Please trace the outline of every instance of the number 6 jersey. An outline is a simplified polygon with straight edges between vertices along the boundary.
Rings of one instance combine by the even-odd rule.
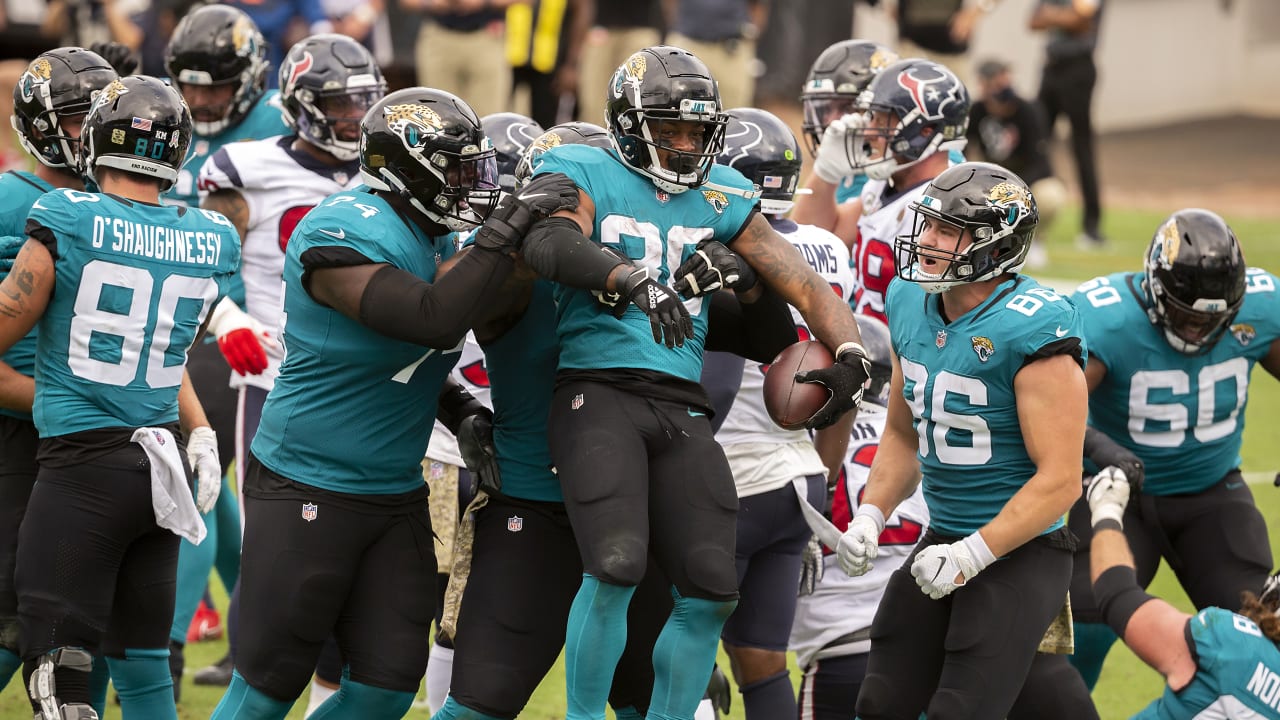
[[[108,195],[64,189],[46,193],[31,206],[26,229],[28,235],[46,245],[54,259],[56,278],[52,296],[38,327],[34,420],[42,438],[101,428],[131,428],[176,423],[178,418],[177,397],[188,351],[211,308],[226,292],[240,259],[239,237],[230,222],[217,212],[146,204]]]

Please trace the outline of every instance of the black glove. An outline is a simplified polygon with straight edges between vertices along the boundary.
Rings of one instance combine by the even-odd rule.
[[[678,267],[673,275],[676,279],[672,287],[682,297],[689,299],[710,293],[722,288],[743,291],[749,290],[756,285],[758,279],[753,269],[735,253],[718,241],[711,240],[700,244],[695,252]]]
[[[732,692],[727,678],[717,665],[715,665],[708,686],[706,694],[718,716],[723,715],[727,716],[731,708]]]
[[[482,248],[506,252],[519,250],[525,235],[534,223],[562,209],[575,210],[579,204],[578,187],[563,173],[547,173],[533,178],[515,193],[503,195],[496,207],[476,234],[475,245]]]
[[[114,41],[100,42],[90,44],[89,50],[99,55],[115,69],[119,76],[124,77],[133,73],[139,67],[137,58],[127,45]]]
[[[647,268],[635,268],[623,281],[619,291],[620,297],[636,306],[649,317],[655,343],[664,343],[669,348],[683,346],[686,339],[690,339],[694,336],[693,322],[686,308],[671,289],[650,279]],[[613,307],[614,317],[622,318],[628,303],[619,301]]]
[[[871,366],[863,348],[855,343],[849,343],[847,348],[841,353],[832,367],[799,373],[795,377],[796,382],[821,384],[831,391],[833,397],[804,424],[809,429],[821,429],[832,425],[847,412],[859,408],[865,385],[870,376]]]
[[[479,487],[491,492],[500,491],[502,483],[492,433],[492,413],[487,411],[468,416],[461,421],[457,434],[460,453],[467,468],[476,479]]]
[[[1129,483],[1131,491],[1131,499],[1140,495],[1144,476],[1144,466],[1142,460],[1129,450],[1096,428],[1088,427],[1085,434],[1084,445],[1084,455],[1099,468],[1114,466],[1123,471]]]

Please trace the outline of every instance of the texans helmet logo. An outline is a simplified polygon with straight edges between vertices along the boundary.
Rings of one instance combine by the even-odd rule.
[[[286,95],[290,93],[299,79],[313,67],[314,61],[310,52],[304,51],[302,58],[292,61],[289,70],[287,79],[281,91]]]
[[[898,84],[908,91],[918,111],[925,120],[932,121],[944,119],[944,111],[949,105],[960,101],[954,78],[947,74],[928,67],[912,66],[900,73],[898,77]],[[922,77],[917,73],[932,74],[932,77]]]

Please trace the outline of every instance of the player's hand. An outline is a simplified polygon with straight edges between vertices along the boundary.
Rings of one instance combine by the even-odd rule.
[[[208,426],[193,428],[187,438],[187,451],[188,461],[195,478],[196,489],[195,500],[198,511],[202,514],[210,512],[216,503],[222,485],[222,472],[217,446],[216,433]]]
[[[855,343],[849,343],[850,347],[842,353],[832,367],[799,373],[795,377],[796,382],[821,384],[832,393],[831,399],[805,424],[807,428],[817,430],[833,425],[848,411],[855,410],[860,406],[865,384],[870,377],[871,365],[862,346]]]
[[[1123,526],[1123,515],[1130,496],[1130,485],[1124,471],[1117,467],[1110,466],[1103,469],[1093,477],[1088,486],[1086,494],[1091,513],[1091,525],[1096,526],[1103,520],[1112,519]]]
[[[133,73],[138,68],[138,59],[128,46],[116,41],[99,41],[91,44],[88,49],[99,55],[115,69],[119,76],[124,77]]]
[[[944,597],[974,578],[996,559],[979,533],[975,532],[962,540],[949,544],[932,545],[920,551],[913,562],[910,570],[922,592],[935,600]]]
[[[843,179],[858,174],[859,170],[854,166],[847,148],[850,136],[854,131],[861,130],[866,124],[866,115],[862,113],[850,113],[837,120],[833,120],[825,129],[816,154],[813,166],[814,173],[828,183],[837,184]]]
[[[753,269],[735,253],[718,241],[710,240],[698,245],[696,251],[677,268],[673,275],[676,279],[672,287],[682,298],[689,299],[711,293],[722,288],[745,292],[756,285],[758,278]]]
[[[217,340],[219,349],[230,367],[239,375],[259,374],[265,371],[268,366],[267,347],[275,348],[275,341],[272,336],[258,321],[247,314],[228,298],[224,298],[215,308],[209,321],[209,329]]]
[[[864,504],[858,508],[841,538],[836,549],[838,562],[842,570],[851,577],[863,576],[874,567],[872,561],[878,554],[878,539],[884,527],[885,522],[883,514],[876,506]]]
[[[481,412],[465,417],[460,423],[457,435],[460,453],[467,468],[476,479],[479,487],[488,491],[500,491],[502,484],[492,432],[492,412]]]
[[[619,293],[628,303],[619,302],[614,305],[613,314],[620,319],[625,312],[629,303],[633,304],[648,316],[655,342],[664,344],[669,348],[682,347],[685,341],[692,338],[694,334],[693,322],[688,312],[673,290],[651,279],[646,268],[635,268],[622,282]]]
[[[560,210],[574,210],[579,206],[579,189],[564,173],[547,173],[534,177],[516,192],[503,195],[497,206],[476,233],[475,245],[483,248],[505,252],[519,251],[525,235],[535,222],[545,218]]]

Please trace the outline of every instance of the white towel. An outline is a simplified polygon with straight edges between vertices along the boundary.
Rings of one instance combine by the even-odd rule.
[[[196,508],[179,453],[177,443],[170,431],[164,428],[144,427],[136,429],[131,440],[141,446],[149,457],[151,468],[151,489],[153,509],[157,525],[196,545],[200,544],[206,536],[207,529]]]

